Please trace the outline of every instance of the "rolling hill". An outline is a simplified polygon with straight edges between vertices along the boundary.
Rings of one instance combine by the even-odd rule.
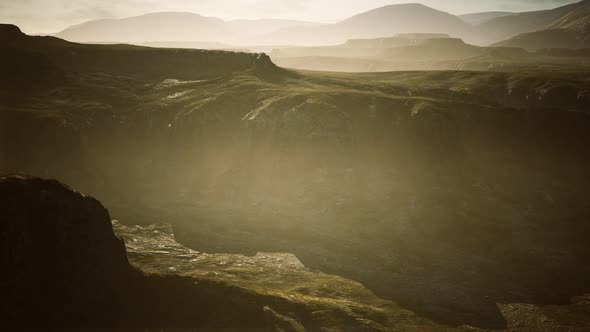
[[[534,49],[547,38],[547,47],[561,47],[580,48],[586,45],[588,30],[588,0],[552,9],[520,13],[500,12],[484,12],[457,16],[416,3],[389,5],[358,14],[334,24],[323,24],[303,21],[272,19],[224,21],[218,18],[207,17],[192,13],[177,13],[171,12],[153,13],[135,17],[92,21],[69,27],[54,36],[71,41],[90,43],[128,43],[163,47],[170,46],[186,48],[191,47],[203,47],[215,49],[239,49],[254,45],[300,45],[305,46],[336,45],[352,39],[364,39],[385,38],[404,33],[440,33],[462,39],[467,43],[481,46],[503,42],[499,45]],[[545,30],[553,30],[549,33],[539,32]],[[515,40],[506,40],[515,37]]]
[[[138,43],[160,41],[197,41],[208,42],[217,41],[215,37],[222,39],[231,33],[225,25],[223,20],[191,13],[155,13],[122,19],[110,19],[91,21],[70,27],[56,34],[58,38],[76,42],[97,43],[107,42],[120,43]],[[154,29],[151,27],[159,27]]]
[[[531,50],[558,48],[579,49],[590,47],[590,1],[585,0],[579,3],[565,7],[569,10],[536,31],[524,33],[500,42],[495,45],[502,46],[522,47]]]
[[[489,37],[496,42],[511,38],[522,34],[549,29],[555,29],[578,24],[574,21],[588,19],[588,9],[590,5],[590,1],[586,0],[580,2],[548,10],[519,13],[513,15],[494,18],[477,26],[487,33]],[[573,23],[568,21],[575,18]]]
[[[57,37],[76,42],[110,43],[117,42],[140,44],[162,42],[201,42],[217,42],[238,45],[272,44],[279,45],[293,44],[310,45],[341,43],[349,39],[387,37],[401,33],[444,33],[476,43],[486,42],[474,27],[453,15],[418,4],[402,4],[382,7],[359,14],[335,24],[321,24],[301,21],[269,19],[224,21],[217,18],[206,17],[190,13],[155,13],[129,18],[92,21],[70,27],[56,34]],[[158,29],[150,28],[158,25]]]
[[[342,43],[349,39],[362,39],[387,37],[402,33],[444,33],[474,42],[481,42],[480,38],[472,26],[453,15],[419,4],[401,4],[381,7],[359,14],[337,23],[315,27],[296,27],[283,29],[270,35],[269,39],[278,42],[305,45],[326,45]]]
[[[493,46],[518,47],[533,51],[548,49],[570,49],[574,50],[579,49],[590,48],[590,39],[588,34],[582,34],[566,29],[549,29],[533,32],[525,33],[497,43]]]
[[[313,70],[352,72],[382,72],[398,70],[451,70],[516,71],[537,69],[541,70],[567,68],[589,68],[590,60],[581,52],[529,52],[523,48],[504,46],[481,47],[468,44],[457,38],[452,38],[443,34],[401,34],[390,38],[360,39],[350,40],[343,44],[332,46],[290,47],[276,47],[270,54],[271,58],[276,64],[289,68]]]
[[[243,45],[247,39],[250,44],[262,41],[259,36],[284,28],[292,26],[315,26],[315,23],[300,21],[272,19],[224,21],[218,18],[206,17],[194,13],[172,12],[162,12],[121,19],[109,19],[92,21],[69,27],[54,36],[70,41],[90,43],[130,43],[134,44],[171,42],[180,43],[192,42],[197,43],[217,42]]]

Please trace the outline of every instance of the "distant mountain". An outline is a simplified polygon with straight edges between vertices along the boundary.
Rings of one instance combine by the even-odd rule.
[[[178,12],[162,12],[121,19],[109,19],[92,21],[69,27],[54,36],[71,41],[80,42],[103,43],[107,42],[116,43],[132,43],[137,44],[165,42],[197,42],[206,43],[213,42],[242,44],[246,40],[251,43],[255,43],[257,36],[291,26],[315,26],[319,24],[302,21],[269,19],[224,21],[218,18],[202,16],[194,13]]]
[[[498,42],[522,34],[547,29],[554,28],[573,14],[583,8],[587,7],[590,3],[588,0],[585,0],[580,2],[560,7],[554,9],[528,12],[494,18],[477,26],[482,30],[486,32],[491,40]]]
[[[344,42],[349,39],[361,39],[386,37],[402,33],[445,33],[455,37],[463,38],[467,41],[475,43],[481,42],[482,39],[473,27],[456,16],[419,4],[401,4],[381,7],[356,15],[338,23],[314,27],[295,27],[283,29],[270,35],[268,39],[277,42],[304,45],[336,44]]]
[[[389,37],[401,33],[444,33],[474,43],[482,43],[482,38],[475,28],[456,16],[418,4],[402,4],[382,7],[359,14],[335,24],[324,24],[302,21],[272,19],[224,21],[218,18],[202,16],[194,13],[172,12],[153,13],[129,18],[97,20],[70,27],[54,35],[70,41],[92,43],[126,43],[154,45],[192,43],[207,45],[211,42],[236,45],[294,44],[305,45],[334,44],[341,43],[349,39]]]
[[[399,34],[392,37],[367,39],[351,39],[340,45],[328,46],[320,46],[276,47],[272,50],[271,57],[276,58],[311,57],[313,56],[324,57],[355,58],[372,58],[385,56],[392,49],[399,49],[402,47],[408,47],[420,45],[432,39],[452,39],[446,34],[421,34],[415,33],[413,34]]]
[[[461,15],[457,16],[469,24],[478,25],[486,22],[490,20],[495,18],[513,15],[515,14],[514,12],[496,11],[492,11],[490,12],[486,12],[474,13]]]
[[[520,47],[531,49],[550,47],[584,47],[588,28],[590,0],[583,1],[553,9],[521,13],[499,12],[484,12],[457,16],[416,3],[390,5],[366,11],[334,24],[322,24],[304,21],[271,19],[225,21],[219,18],[202,16],[194,13],[178,12],[153,13],[129,18],[98,20],[72,26],[54,35],[70,41],[92,43],[127,43],[165,47],[199,48],[238,49],[253,45],[300,45],[304,46],[323,45],[337,45],[352,39],[366,39],[385,38],[405,33],[439,33],[462,39],[467,43],[481,46],[493,44]],[[544,30],[557,30],[557,31],[537,33]],[[514,40],[505,40],[519,36]]]
[[[383,54],[389,57],[413,60],[437,60],[464,59],[482,54],[485,48],[467,44],[460,39],[456,38],[431,38],[414,45],[390,49]]]
[[[484,47],[471,45],[458,38],[452,38],[444,34],[400,34],[393,37],[370,39],[354,39],[340,45],[330,46],[292,47],[275,48],[271,54],[272,61],[280,66],[297,69],[348,72],[378,72],[402,70],[484,70],[509,71],[532,65],[546,65],[541,59],[521,48],[497,47]]]
[[[527,32],[502,41],[496,44],[499,46],[521,47],[530,50],[536,50],[548,48],[561,48],[578,49],[590,47],[590,1],[586,0],[572,5],[563,7],[558,11],[563,14],[536,31]],[[563,11],[565,7],[568,11]]]
[[[70,27],[56,34],[56,37],[75,42],[91,42],[96,43],[107,42],[138,43],[158,41],[215,41],[212,35],[227,36],[230,32],[224,24],[223,20],[217,18],[207,17],[192,13],[171,13],[155,13],[121,19],[108,19],[91,21]]]

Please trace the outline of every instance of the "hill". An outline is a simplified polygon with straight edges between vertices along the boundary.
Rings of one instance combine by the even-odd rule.
[[[89,43],[130,43],[134,44],[172,42],[197,43],[217,42],[242,45],[246,43],[254,44],[261,41],[260,36],[280,29],[292,26],[315,26],[315,23],[301,21],[272,19],[224,21],[218,18],[202,16],[194,13],[172,12],[161,12],[120,19],[109,19],[92,21],[69,27],[54,36],[71,41]]]
[[[478,26],[482,30],[486,31],[491,39],[497,42],[523,34],[541,30],[558,28],[571,18],[576,17],[581,18],[588,17],[587,10],[590,4],[589,0],[584,0],[576,3],[548,10],[536,11],[520,13],[513,15],[495,18],[483,23]]]
[[[317,45],[321,44],[326,45],[342,43],[349,39],[363,39],[385,37],[403,33],[442,33],[472,41],[479,41],[479,37],[472,26],[453,15],[419,4],[401,4],[381,7],[359,14],[337,23],[315,27],[300,27],[286,28],[269,35],[269,39],[281,44]]]
[[[303,21],[272,19],[224,21],[218,18],[202,16],[194,13],[172,12],[152,13],[140,16],[118,19],[96,20],[69,27],[54,36],[71,41],[89,43],[126,43],[164,47],[169,46],[185,48],[203,47],[217,49],[238,49],[254,45],[331,45],[344,43],[346,40],[384,38],[402,33],[440,33],[465,40],[468,44],[481,45],[488,45],[523,34],[549,29],[564,29],[569,32],[561,34],[573,43],[578,39],[584,41],[587,32],[588,0],[548,10],[519,13],[501,12],[482,12],[457,16],[416,3],[384,6],[358,14],[334,24],[322,24]],[[545,37],[534,35],[525,38],[540,40]],[[551,41],[559,39],[547,35]],[[155,25],[159,29],[151,29]],[[550,41],[547,47],[552,47]]]
[[[498,46],[504,46],[521,47],[531,50],[535,50],[551,48],[557,48],[580,49],[590,47],[590,1],[583,1],[568,7],[569,10],[537,31],[527,32],[497,43]]]
[[[497,43],[493,46],[518,47],[533,51],[544,49],[571,49],[573,50],[586,48],[590,48],[590,42],[589,35],[585,34],[580,34],[567,29],[549,29],[533,32],[525,33]]]
[[[222,19],[207,17],[191,13],[155,13],[123,19],[109,19],[92,21],[69,27],[54,36],[70,41],[92,43],[110,42],[117,43],[138,43],[160,41],[217,41],[213,36],[217,35],[222,39],[230,33]],[[159,27],[154,29],[151,27]]]
[[[299,47],[276,47],[270,54],[272,59],[276,64],[289,68],[312,70],[352,72],[382,72],[398,70],[456,70],[513,71],[536,69],[546,70],[550,68],[577,68],[590,66],[590,61],[580,52],[568,55],[558,52],[531,53],[522,48],[502,46],[481,47],[468,44],[459,39],[442,34],[401,34],[390,38],[360,39],[350,40],[342,44],[333,46]]]
[[[444,33],[474,42],[483,42],[479,35],[471,25],[453,15],[418,4],[401,4],[382,7],[356,15],[336,24],[323,24],[301,21],[272,19],[224,21],[218,18],[206,17],[191,13],[153,13],[135,17],[92,21],[67,28],[54,36],[75,42],[96,43],[130,43],[134,44],[172,42],[198,43],[217,42],[236,45],[276,44],[280,45],[291,44],[311,45],[316,44],[330,44],[342,42],[348,39],[385,37],[401,33]],[[153,26],[158,26],[158,29],[152,29]]]
[[[264,70],[264,68],[272,70],[275,66],[265,54],[232,52],[226,51],[211,51],[187,49],[171,49],[155,48],[125,45],[100,45],[80,44],[69,42],[53,37],[33,37],[25,35],[16,27],[9,25],[0,25],[0,42],[5,46],[5,50],[0,56],[4,59],[14,58],[15,54],[26,54],[43,58],[46,63],[50,63],[57,68],[73,71],[117,74],[124,74],[149,78],[167,78],[171,76],[181,79],[189,77],[195,79],[219,76],[236,71],[254,69]],[[1,64],[7,70],[11,70],[11,65],[5,61]],[[29,68],[22,73],[32,72],[32,68]]]

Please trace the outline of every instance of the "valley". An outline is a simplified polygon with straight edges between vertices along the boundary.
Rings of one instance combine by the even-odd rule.
[[[96,198],[109,209],[116,233],[124,238],[130,263],[146,273],[202,278],[258,294],[251,299],[259,310],[268,301],[289,302],[278,313],[292,330],[301,324],[307,328],[341,326],[350,320],[377,330],[454,330],[588,330],[589,254],[588,242],[590,206],[585,194],[588,187],[590,79],[586,66],[534,66],[516,71],[416,70],[376,73],[337,73],[281,68],[263,53],[168,49],[123,45],[84,45],[49,37],[29,37],[13,26],[1,25],[0,36],[4,49],[0,56],[4,77],[0,91],[0,170],[56,179]],[[190,250],[207,253],[203,265],[194,266],[178,253]],[[278,272],[273,256],[293,265],[279,278],[273,279]],[[260,311],[253,312],[251,324],[267,324]],[[148,231],[158,231],[161,236],[146,237]]]

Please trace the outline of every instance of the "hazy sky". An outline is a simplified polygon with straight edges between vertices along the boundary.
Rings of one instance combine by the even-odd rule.
[[[18,24],[26,33],[44,33],[57,32],[70,25],[81,23],[89,20],[105,18],[119,18],[161,11],[181,11],[194,12],[202,15],[219,17],[225,19],[247,18],[251,19],[272,17],[324,22],[334,22],[366,10],[390,4],[413,2],[419,2],[434,8],[457,14],[482,11],[498,10],[507,11],[522,11],[556,7],[567,3],[578,2],[576,0],[409,0],[241,0],[66,0],[0,0],[0,22]]]

